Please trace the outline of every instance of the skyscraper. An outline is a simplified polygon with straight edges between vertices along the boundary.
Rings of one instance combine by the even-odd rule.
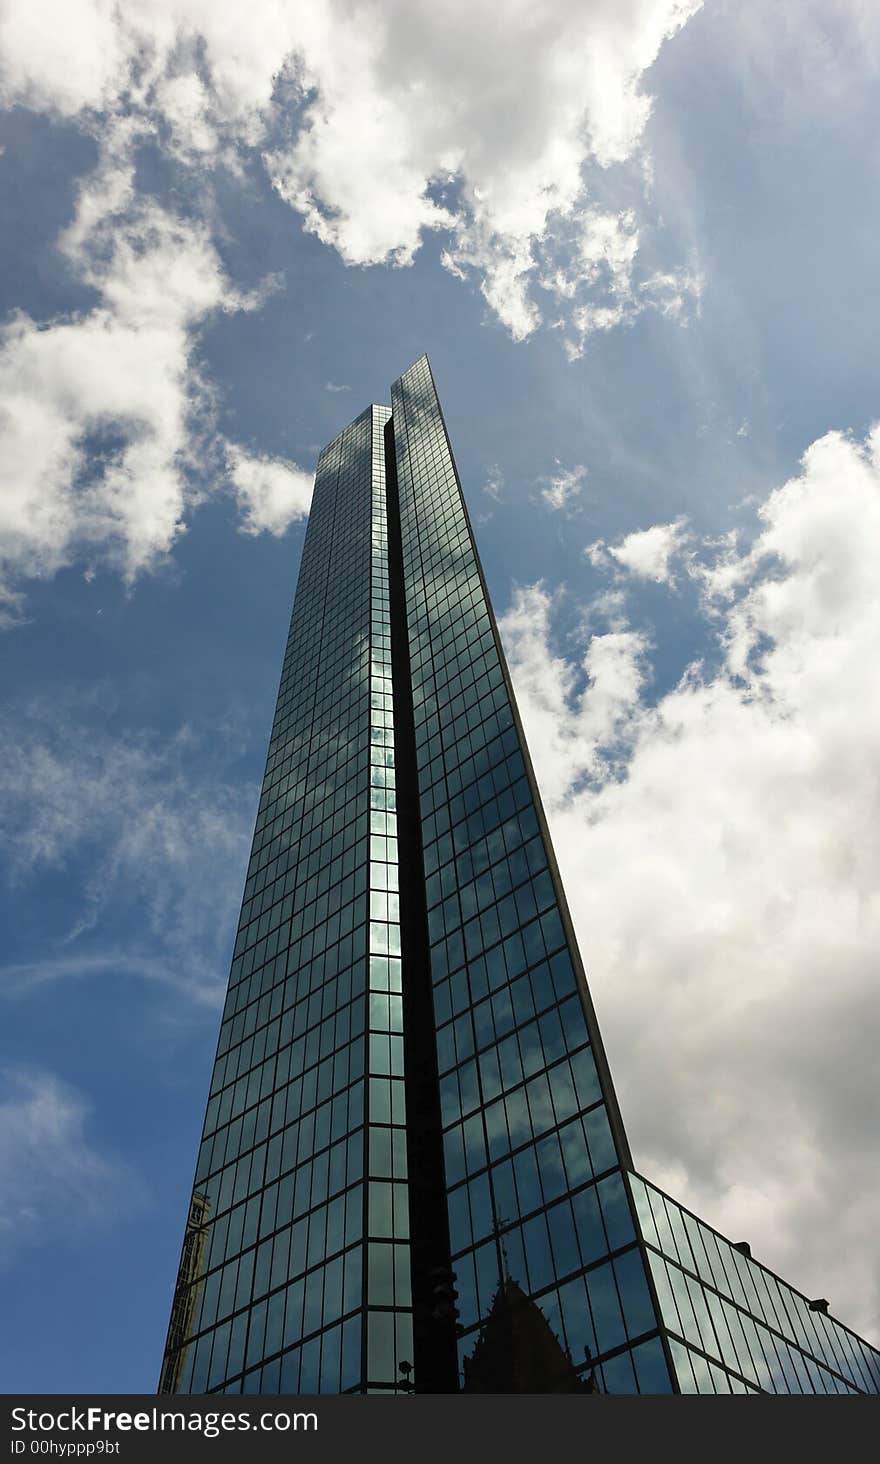
[[[161,1391],[246,1393],[373,1392],[862,1392],[880,1390],[880,1355],[808,1301],[635,1175],[429,364],[424,356],[392,386],[392,407],[370,406],[320,454],[162,1373]]]

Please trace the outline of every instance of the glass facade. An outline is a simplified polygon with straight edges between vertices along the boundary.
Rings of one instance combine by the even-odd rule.
[[[702,1393],[847,1394],[880,1392],[880,1353],[826,1313],[825,1303],[812,1303],[753,1259],[744,1247],[732,1244],[640,1177],[632,1174],[630,1182],[670,1345],[680,1391],[685,1394]]]
[[[367,1278],[370,1238],[384,1223],[368,1183],[367,1054],[374,1028],[367,1026],[367,984],[370,929],[372,701],[383,694],[374,688],[373,648],[378,656],[382,590],[371,585],[373,500],[373,413],[367,410],[321,454],[276,710],[194,1187],[203,1200],[201,1266],[188,1265],[178,1284],[174,1312],[185,1321],[183,1337],[170,1335],[161,1386],[171,1392],[278,1393],[361,1390],[367,1382]]]
[[[399,495],[405,593],[451,1256],[458,1296],[462,1377],[501,1284],[509,1278],[541,1310],[580,1376],[594,1369],[610,1392],[671,1389],[622,1172],[626,1160],[608,1118],[613,1096],[600,1077],[573,945],[494,623],[428,362],[423,357],[392,387],[392,417]]]
[[[413,1350],[406,1109],[403,1039],[402,972],[394,735],[394,696],[391,657],[391,625],[384,443],[384,427],[391,414],[386,407],[372,406],[371,483],[372,507],[371,556],[370,762],[368,1093],[368,1138],[367,1357],[366,1376],[370,1389],[385,1390],[399,1380],[399,1362],[412,1359]]]
[[[878,1391],[877,1354],[709,1231],[631,1173],[632,1164],[427,357],[422,358],[392,386],[392,407],[370,406],[320,456],[161,1376],[161,1393],[516,1392]]]

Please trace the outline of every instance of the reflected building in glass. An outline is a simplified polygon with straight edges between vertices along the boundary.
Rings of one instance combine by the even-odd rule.
[[[566,1392],[878,1392],[880,1355],[827,1314],[635,1175],[428,360],[424,356],[392,386],[391,407],[370,406],[320,454],[160,1384],[165,1393]]]

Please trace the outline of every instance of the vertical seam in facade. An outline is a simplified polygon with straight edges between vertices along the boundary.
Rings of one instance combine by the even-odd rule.
[[[422,844],[399,493],[392,416],[385,428],[386,491],[394,698],[395,768],[398,793],[398,824],[403,972],[404,1040],[407,1105],[407,1139],[413,1282],[414,1382],[416,1392],[435,1393],[457,1391],[457,1360],[453,1316],[431,1319],[431,1271],[451,1273],[445,1173]]]

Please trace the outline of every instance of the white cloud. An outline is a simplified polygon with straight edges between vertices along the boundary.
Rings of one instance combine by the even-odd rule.
[[[585,283],[596,293],[599,286],[604,290],[608,303],[603,306],[593,303],[593,311],[605,310],[615,321],[622,320],[632,306],[633,296],[633,272],[639,248],[639,232],[634,211],[630,208],[615,214],[595,208],[588,208],[574,216],[575,229],[573,247],[564,262],[555,264],[546,271],[541,280],[542,285],[562,300],[572,300]]]
[[[351,6],[348,0],[255,0],[245,27],[230,0],[162,0],[137,10],[96,0],[10,0],[0,15],[0,102],[44,110],[90,129],[99,145],[99,164],[81,190],[74,220],[58,241],[75,274],[97,294],[93,307],[44,322],[19,313],[0,334],[2,498],[0,502],[0,624],[13,623],[24,614],[18,580],[52,575],[84,554],[113,563],[129,582],[163,562],[186,527],[226,446],[211,431],[211,389],[198,367],[198,334],[216,312],[258,308],[276,282],[245,296],[225,276],[207,223],[177,217],[138,190],[137,149],[148,143],[191,171],[189,192],[210,219],[210,170],[220,165],[243,176],[262,159],[274,186],[315,234],[353,265],[411,262],[427,229],[447,233],[443,262],[458,275],[477,274],[485,299],[517,340],[529,336],[541,321],[533,283],[554,291],[568,312],[567,353],[578,356],[589,333],[632,321],[645,307],[680,315],[690,288],[681,272],[636,279],[639,228],[632,210],[601,210],[591,204],[584,170],[634,162],[638,172],[650,101],[643,82],[661,47],[698,10],[700,0],[603,0],[587,8],[570,0],[554,0],[541,13],[510,0],[475,20],[464,0],[420,8],[398,1]],[[282,532],[305,497],[300,468],[234,448],[226,455],[248,532]]]
[[[495,502],[499,502],[503,496],[504,482],[503,474],[498,464],[491,464],[487,472],[482,491]]]
[[[81,1230],[108,1223],[143,1199],[140,1183],[125,1164],[100,1152],[88,1135],[89,1107],[79,1092],[51,1073],[23,1065],[0,1070],[0,1256],[5,1262],[19,1247],[47,1240],[64,1241]]]
[[[667,318],[678,320],[683,318],[689,305],[694,305],[698,314],[705,281],[700,272],[682,268],[677,270],[657,271],[638,284],[638,291],[641,298],[640,308],[651,307]]]
[[[583,196],[582,166],[590,160],[604,168],[630,158],[639,146],[651,106],[639,83],[664,42],[699,7],[674,0],[632,0],[581,7],[568,0],[552,0],[540,15],[514,0],[483,13],[475,27],[472,10],[458,0],[439,6],[415,7],[398,2],[360,10],[361,26],[340,6],[313,7],[296,38],[299,84],[310,98],[303,125],[291,144],[270,153],[268,164],[280,193],[305,217],[306,225],[353,263],[410,262],[426,228],[452,231],[445,261],[456,273],[478,271],[486,299],[517,339],[534,331],[540,316],[528,290],[537,262],[533,246],[552,228],[552,218],[571,215]]]
[[[104,542],[129,579],[168,550],[181,529],[186,493],[177,460],[187,441],[187,417],[194,407],[199,383],[188,375],[188,326],[224,300],[223,283],[215,253],[198,230],[174,221],[157,208],[144,206],[126,226],[106,234],[106,216],[90,229],[79,221],[66,240],[69,255],[78,258],[85,280],[100,292],[99,304],[89,312],[43,327],[22,313],[3,328],[0,350],[0,380],[4,401],[0,438],[3,484],[0,528],[6,565],[19,573],[49,575],[69,561],[77,543]],[[131,178],[115,173],[106,178],[107,186],[129,201]],[[94,209],[95,191],[84,194],[83,214]]]
[[[25,576],[49,577],[82,554],[103,557],[130,582],[165,559],[204,492],[192,474],[199,434],[211,429],[210,393],[194,358],[199,328],[214,312],[250,309],[261,303],[273,280],[249,296],[231,286],[205,228],[135,196],[132,165],[118,162],[112,146],[105,162],[82,188],[75,217],[59,242],[71,265],[98,297],[92,308],[43,324],[20,312],[0,329],[0,577],[4,584],[7,623],[22,612],[14,582]],[[286,481],[288,500],[304,475],[293,465],[275,464],[262,483],[246,456],[231,448],[236,491],[248,510],[248,532],[264,526],[278,533]]]
[[[443,261],[459,274],[477,271],[485,299],[517,339],[532,333],[541,317],[530,288],[542,251],[561,222],[586,217],[581,266],[589,284],[592,248],[620,269],[619,250],[636,251],[637,234],[629,221],[611,247],[594,237],[613,217],[585,209],[585,166],[606,171],[639,155],[652,103],[643,82],[662,46],[700,7],[700,0],[547,0],[540,13],[518,0],[506,0],[479,15],[462,0],[421,7],[396,0],[351,5],[348,0],[302,0],[295,8],[275,0],[254,0],[246,27],[231,0],[161,0],[137,11],[98,0],[73,0],[59,12],[52,0],[13,0],[0,23],[1,98],[94,123],[97,116],[135,115],[180,161],[241,163],[242,150],[261,146],[271,182],[311,231],[352,264],[410,263],[427,229],[450,235]],[[585,319],[576,332],[608,327]]]
[[[557,472],[548,476],[540,494],[551,510],[560,511],[567,508],[580,496],[588,470],[582,465],[577,465],[569,469],[562,468],[557,459]]]
[[[517,697],[522,707],[528,709],[528,735],[539,765],[542,791],[552,807],[564,803],[574,764],[579,764],[577,776],[586,771],[598,778],[602,769],[612,767],[628,741],[634,717],[639,711],[647,643],[643,635],[628,629],[593,636],[578,668],[550,651],[550,631],[554,597],[540,584],[517,589],[512,606],[502,620],[502,630],[516,680]],[[587,675],[586,689],[576,697],[575,690],[581,671]]]
[[[54,980],[114,972],[167,983],[189,999],[214,1005],[220,1000],[256,803],[256,790],[230,781],[222,766],[231,733],[209,748],[187,727],[165,739],[149,733],[110,735],[95,725],[95,708],[58,698],[54,704],[36,701],[9,709],[0,724],[0,843],[7,875],[16,888],[37,889],[41,879],[63,870],[70,900],[65,925],[44,931],[39,963],[23,958],[0,969],[0,983],[10,992]]]
[[[863,444],[833,432],[811,445],[799,475],[769,496],[755,544],[739,557],[730,542],[717,547],[723,575],[706,608],[722,659],[717,672],[695,665],[653,706],[645,695],[645,643],[612,641],[607,669],[601,636],[590,644],[587,690],[579,691],[578,669],[551,652],[548,595],[538,588],[522,592],[502,624],[522,711],[639,1167],[735,1239],[748,1238],[757,1256],[810,1294],[829,1296],[834,1315],[876,1337],[880,1328],[880,1277],[876,1257],[876,1216],[880,1200],[874,1155],[878,1125],[876,959],[880,938],[880,688],[875,669],[880,626],[880,428]]]
[[[239,504],[245,515],[242,527],[244,532],[255,534],[266,531],[281,536],[292,523],[308,516],[315,476],[283,461],[264,456],[248,454],[241,448],[231,444],[227,449],[227,465]]]
[[[619,565],[637,578],[668,584],[674,583],[671,564],[672,557],[680,550],[686,534],[686,519],[680,518],[670,523],[654,525],[645,530],[635,531],[624,537],[619,543],[607,547],[607,554]],[[597,548],[594,544],[587,551],[588,556],[595,562],[592,552]]]
[[[577,360],[583,355],[588,338],[595,333],[607,332],[619,326],[631,326],[648,309],[683,325],[689,322],[689,308],[698,314],[704,285],[703,274],[694,270],[681,269],[655,273],[639,281],[635,280],[632,265],[616,273],[612,270],[607,279],[605,298],[594,298],[572,309],[569,323],[569,332],[564,338],[564,348],[570,360]]]

